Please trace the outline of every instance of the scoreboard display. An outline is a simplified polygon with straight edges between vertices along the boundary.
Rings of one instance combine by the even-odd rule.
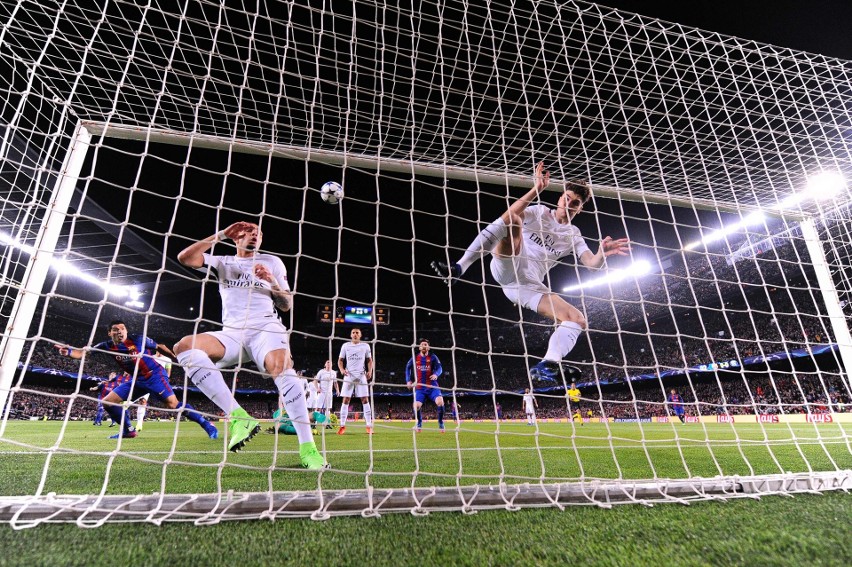
[[[385,325],[389,324],[389,309],[385,307],[376,307],[364,305],[350,305],[334,307],[331,305],[320,305],[318,308],[318,320],[322,323],[351,324],[349,325]]]

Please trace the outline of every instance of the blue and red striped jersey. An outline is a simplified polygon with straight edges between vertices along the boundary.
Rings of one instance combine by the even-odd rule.
[[[426,385],[431,383],[432,386],[437,386],[437,379],[430,380],[431,376],[435,374],[436,378],[442,374],[442,366],[437,356],[431,352],[427,355],[423,355],[419,352],[409,360],[406,366],[406,383],[411,383],[412,381],[416,383],[416,389],[420,389]]]
[[[152,357],[157,354],[157,343],[153,339],[136,335],[128,335],[127,339],[117,344],[111,340],[105,341],[94,346],[95,349],[112,352],[120,368],[126,373],[133,374],[138,360],[139,369],[138,376],[142,378],[149,378],[157,374],[167,375],[165,368]]]
[[[672,407],[676,409],[678,408],[682,408],[683,401],[682,397],[678,394],[671,394],[668,396],[668,400],[672,405]]]

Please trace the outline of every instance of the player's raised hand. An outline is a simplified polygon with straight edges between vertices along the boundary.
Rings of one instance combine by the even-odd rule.
[[[221,231],[225,237],[235,241],[240,239],[246,232],[255,226],[253,223],[240,221],[235,223],[234,223]]]
[[[534,183],[533,188],[539,193],[545,189],[549,184],[549,173],[544,167],[544,162],[539,162],[536,166],[534,177]]]
[[[606,236],[601,243],[601,249],[605,257],[613,255],[627,255],[630,249],[629,239],[625,238],[614,240],[609,236]]]
[[[68,345],[54,345],[54,346],[58,351],[60,355],[65,356],[71,356],[71,352],[73,351],[73,348]]]

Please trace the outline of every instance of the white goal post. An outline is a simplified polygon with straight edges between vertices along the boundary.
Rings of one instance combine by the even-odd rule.
[[[259,3],[251,9],[189,0],[172,9],[120,0],[94,7],[53,1],[0,7],[0,263],[0,458],[19,463],[20,484],[0,480],[0,520],[21,529],[55,521],[94,527],[109,522],[219,521],[389,513],[671,503],[852,489],[852,336],[848,325],[852,303],[852,160],[845,140],[850,62],[740,40],[578,1],[475,5],[457,0],[388,6],[357,0],[340,12],[289,3]],[[223,371],[235,397],[275,435],[258,435],[241,454],[180,421],[186,414],[151,403],[143,435],[107,441],[114,430],[89,425],[114,356],[97,347],[114,320],[155,343],[222,328],[213,272],[200,276],[176,263],[177,251],[239,220],[257,221],[265,236],[262,251],[282,257],[295,300],[285,320],[296,365],[309,379],[329,359],[334,364],[355,323],[361,323],[375,360],[376,380],[365,403],[353,396],[346,435],[316,425],[316,444],[331,467],[318,473],[298,469],[299,449],[270,416],[279,403],[274,383],[250,362]],[[574,221],[594,254],[606,236],[631,240],[629,254],[607,258],[600,272],[584,270],[569,256],[543,283],[589,321],[554,384],[537,383],[529,371],[549,350],[555,322],[509,301],[495,279],[486,253],[449,289],[430,269],[430,261],[456,262],[476,235],[530,188],[539,161],[551,172],[551,188],[535,202],[553,208],[567,180],[586,179],[594,197]],[[422,432],[405,385],[405,367],[425,337],[441,359],[444,407],[425,401],[426,425]],[[222,438],[230,421],[175,366],[170,382],[178,398],[217,423]],[[346,196],[337,208],[322,203],[316,190],[330,178],[343,184]],[[391,325],[343,315],[350,306],[393,310]],[[537,416],[523,415],[522,398],[527,387],[540,403]],[[364,411],[375,415],[375,435],[364,433]],[[59,356],[66,345],[82,350],[82,359]],[[313,316],[322,309],[333,315],[328,323]]]

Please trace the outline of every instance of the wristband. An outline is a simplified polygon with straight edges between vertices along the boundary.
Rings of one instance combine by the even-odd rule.
[[[214,236],[215,240],[218,241],[224,240],[227,236],[226,235],[225,230],[219,230]]]

